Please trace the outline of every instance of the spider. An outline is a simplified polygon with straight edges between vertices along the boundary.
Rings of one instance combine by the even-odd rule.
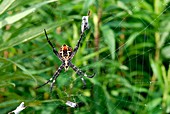
[[[87,25],[85,24],[86,25],[82,25],[84,26],[84,30],[81,32],[79,41],[78,42],[73,51],[72,48],[66,45],[67,44],[62,45],[62,46],[59,51],[59,52],[55,49],[53,45],[50,41],[48,37],[45,28],[44,30],[46,38],[49,44],[52,48],[54,53],[62,62],[62,63],[58,69],[50,79],[45,83],[37,87],[38,88],[39,88],[47,84],[52,81],[51,85],[50,86],[50,92],[52,91],[54,84],[56,80],[63,68],[64,68],[66,72],[70,66],[80,77],[83,83],[83,87],[87,86],[86,85],[86,83],[83,77],[81,76],[85,76],[89,78],[93,78],[95,74],[95,73],[92,75],[88,75],[78,68],[74,65],[71,61],[75,55],[80,45],[80,43],[82,39],[84,32],[84,31],[88,29]]]

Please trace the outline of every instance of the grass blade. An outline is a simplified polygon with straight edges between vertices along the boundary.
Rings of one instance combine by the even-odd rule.
[[[3,1],[0,5],[0,15],[6,11],[7,9],[15,0],[3,0]]]
[[[2,51],[9,48],[20,44],[28,41],[33,39],[42,34],[44,34],[43,28],[44,30],[44,28],[48,28],[47,30],[51,29],[55,27],[60,26],[69,22],[71,22],[67,20],[67,22],[65,21],[54,23],[46,25],[33,28],[28,30],[21,34],[20,34],[16,37],[11,39],[10,41],[2,43],[0,46],[0,51]]]
[[[107,44],[110,50],[111,56],[113,60],[115,57],[115,52],[114,54],[115,50],[115,46],[116,48],[115,42],[115,38],[114,33],[108,26],[104,26],[103,28],[102,26],[102,31],[104,38],[105,43]]]
[[[0,28],[1,28],[8,24],[12,24],[20,20],[30,14],[34,12],[36,12],[34,11],[43,5],[56,1],[57,0],[49,0],[51,1],[46,1],[35,5],[29,8],[28,8],[22,12],[19,13],[12,16],[10,16],[1,21],[0,22]]]

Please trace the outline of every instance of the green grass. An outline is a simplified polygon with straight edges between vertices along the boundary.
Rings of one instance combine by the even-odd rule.
[[[26,114],[57,114],[62,113],[73,114],[92,114],[96,113],[103,114],[155,114],[170,113],[170,53],[170,9],[170,3],[166,0],[143,0],[133,1],[129,0],[125,1],[121,0],[77,0],[73,1],[63,0],[62,1],[52,0],[45,1],[41,0],[32,1],[28,0],[4,0],[0,2],[0,92],[0,113],[5,114],[15,109],[22,101],[28,107],[20,113]],[[66,44],[74,48],[80,36],[81,17],[87,14],[88,10],[92,12],[89,19],[90,29],[85,34],[78,52],[72,61],[77,66],[89,74],[96,73],[95,77],[91,79],[85,78],[88,86],[83,90],[81,80],[77,74],[71,69],[66,72],[63,70],[57,79],[52,94],[49,93],[50,85],[47,85],[37,90],[36,87],[46,82],[54,73],[62,62],[54,55],[45,37],[43,29],[46,29],[51,42],[59,49],[61,45]],[[78,108],[72,108],[65,105],[68,100],[79,104]]]

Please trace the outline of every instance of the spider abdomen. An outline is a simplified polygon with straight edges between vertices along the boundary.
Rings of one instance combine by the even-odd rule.
[[[69,67],[69,60],[72,53],[72,48],[64,44],[63,46],[62,44],[62,48],[61,46],[59,53],[61,57],[62,61],[63,59],[65,71],[67,71]]]

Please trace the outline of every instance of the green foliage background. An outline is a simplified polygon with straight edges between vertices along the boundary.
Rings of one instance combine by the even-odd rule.
[[[74,1],[64,0],[1,0],[0,3],[0,88],[0,113],[4,114],[13,110],[23,101],[27,107],[22,113],[25,114],[62,114],[67,113],[88,114],[129,114],[133,113],[140,114],[157,114],[170,113],[170,61],[170,4],[170,0],[72,0]],[[79,38],[80,34],[81,17],[87,14],[89,9],[91,13],[89,20],[90,27],[82,41],[78,52],[72,61],[75,65],[87,72],[89,74],[96,73],[95,77],[91,79],[85,78],[87,85],[87,89],[82,89],[82,82],[78,75],[71,69],[66,72],[62,71],[57,80],[52,94],[49,93],[49,84],[37,90],[34,88],[44,83],[52,76],[61,63],[58,58],[56,58],[46,40],[43,29],[47,30],[50,39],[58,50],[64,43],[74,48]],[[66,101],[71,101],[79,104],[77,108],[72,108],[65,105]]]

